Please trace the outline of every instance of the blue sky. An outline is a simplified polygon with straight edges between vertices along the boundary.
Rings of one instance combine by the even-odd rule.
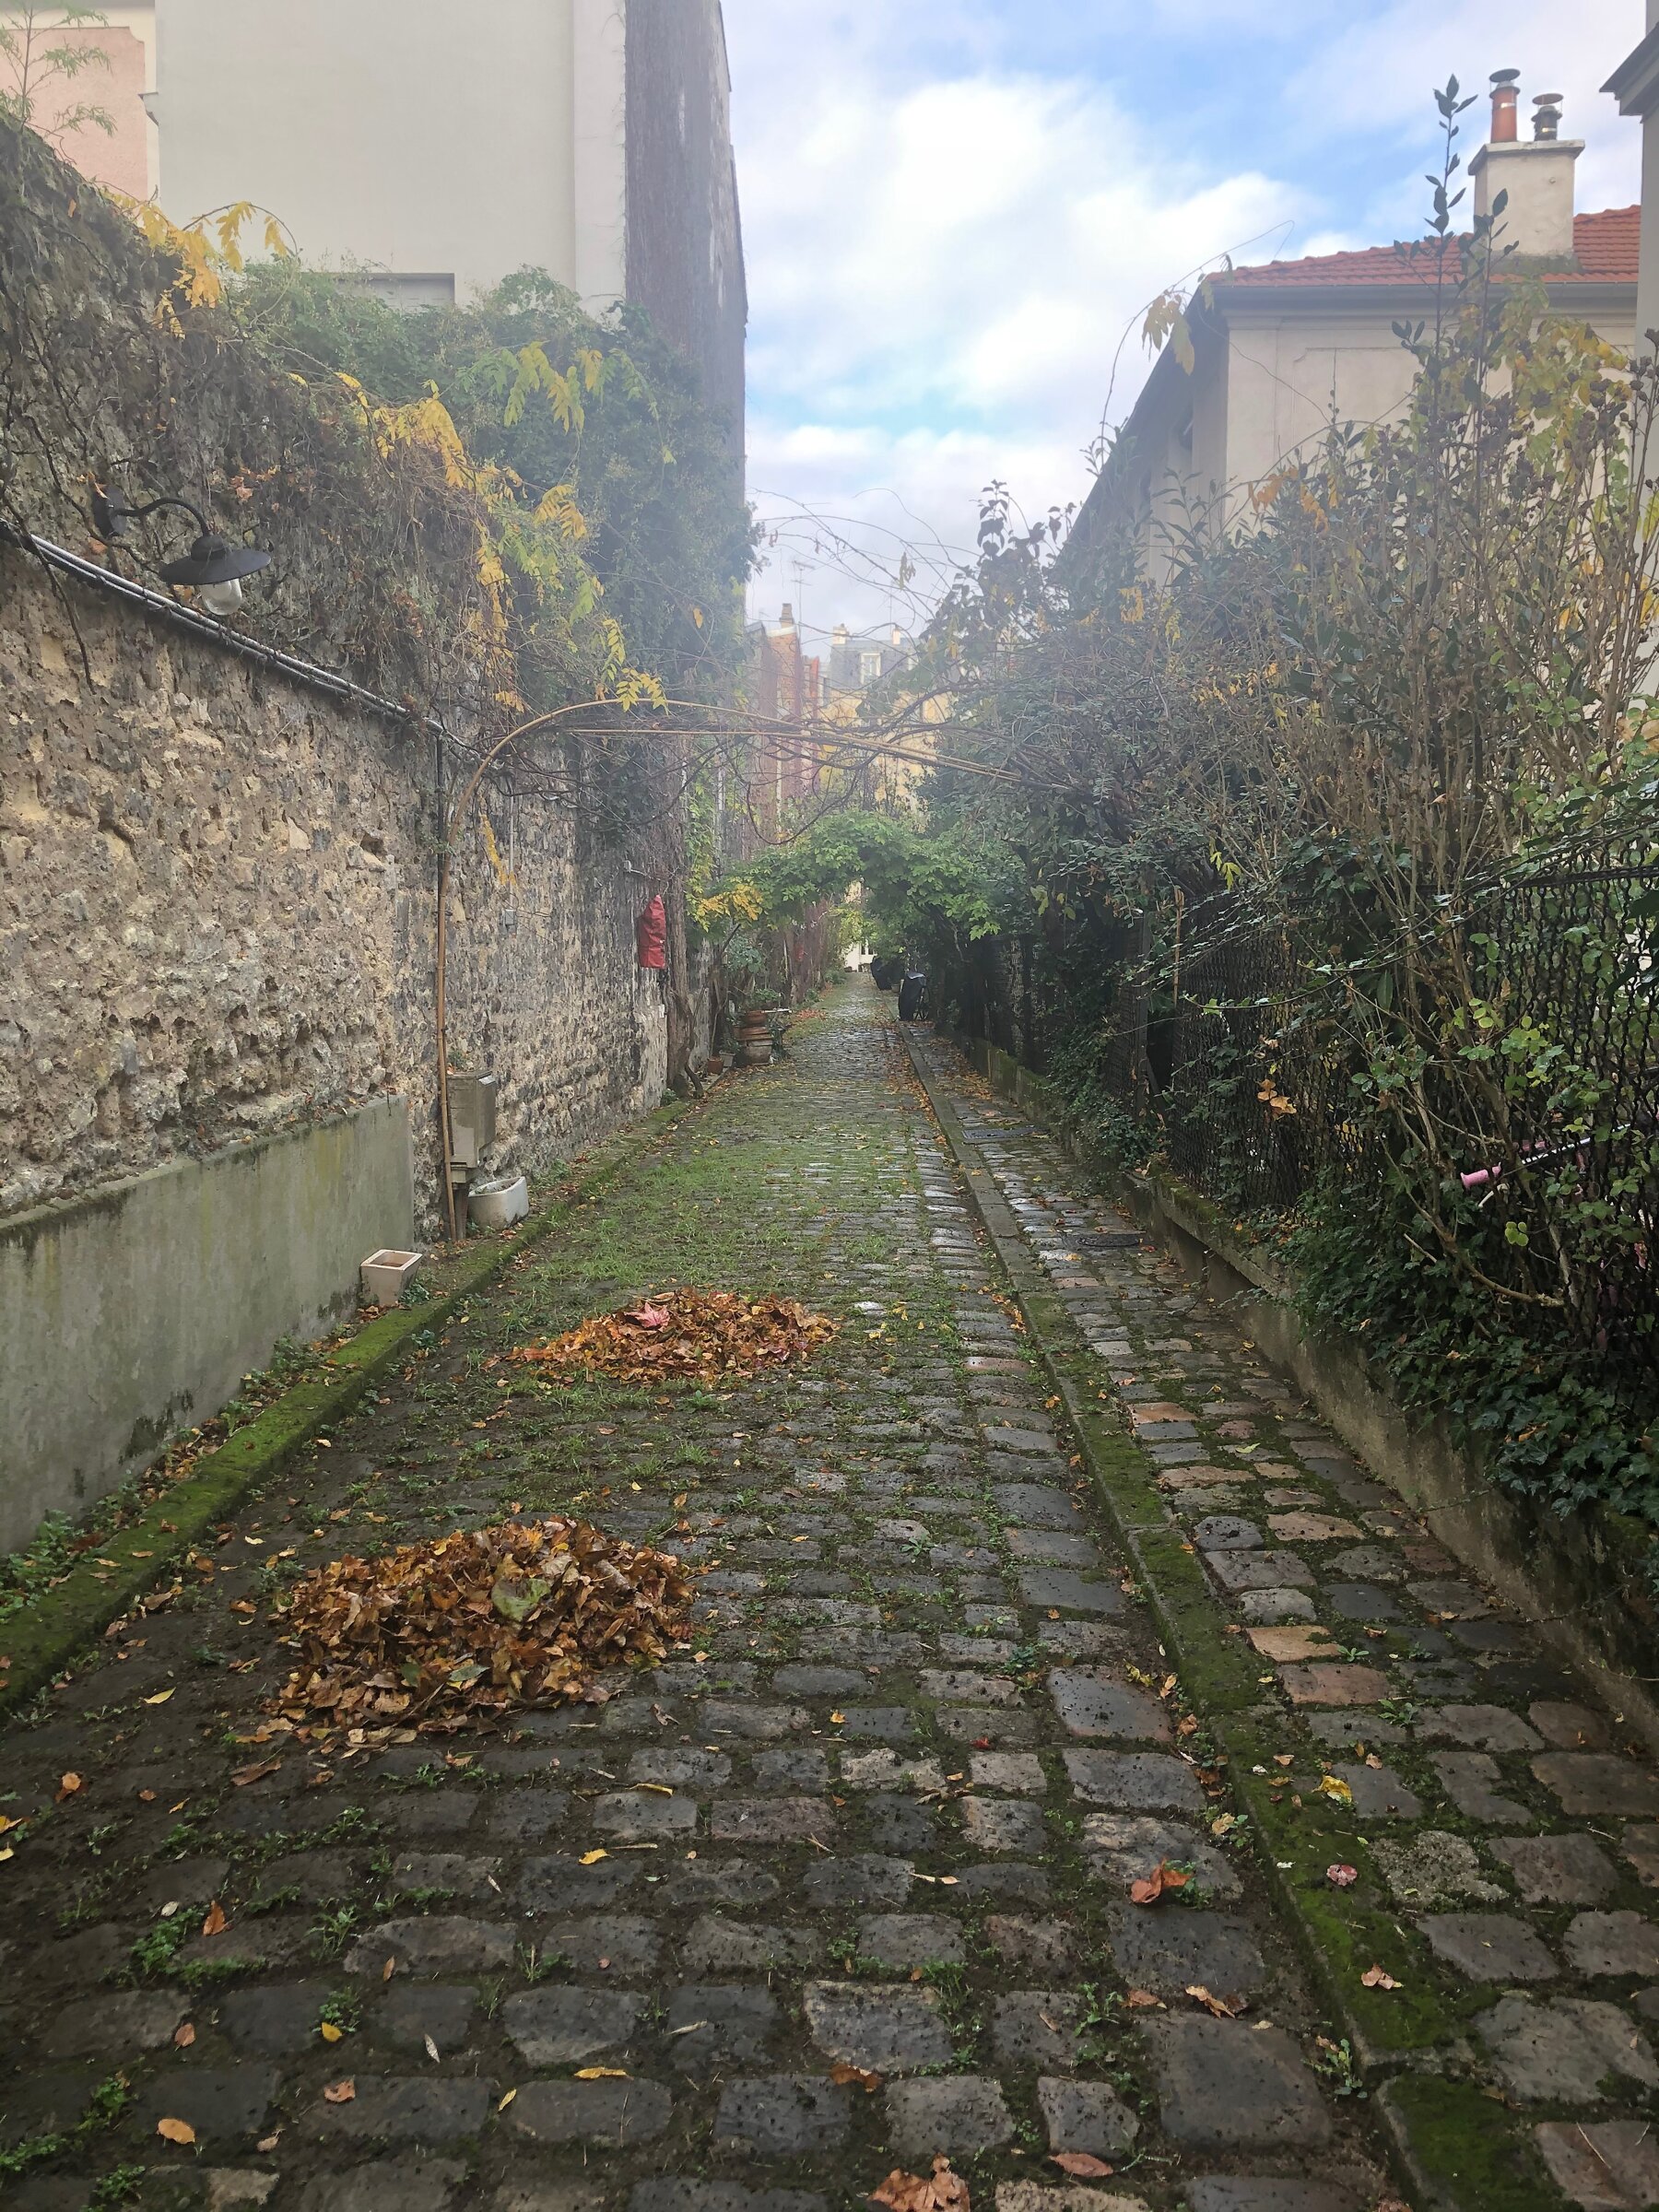
[[[1483,95],[1492,68],[1521,68],[1524,115],[1535,91],[1565,94],[1563,134],[1587,141],[1578,175],[1580,209],[1630,204],[1638,196],[1639,132],[1597,88],[1643,29],[1635,0],[724,0],[749,284],[749,474],[752,495],[774,541],[750,596],[757,614],[794,600],[815,642],[835,621],[913,623],[971,538],[978,488],[997,475],[1032,512],[1082,496],[1089,483],[1084,451],[1103,418],[1121,418],[1149,366],[1137,322],[1150,297],[1225,253],[1251,261],[1391,241],[1420,229],[1436,148],[1432,89],[1453,74]],[[908,594],[887,582],[907,547],[919,570]],[[1483,138],[1484,96],[1465,117],[1465,155]]]

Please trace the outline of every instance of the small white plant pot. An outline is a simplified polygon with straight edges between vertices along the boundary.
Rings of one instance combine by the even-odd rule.
[[[383,1248],[370,1256],[359,1265],[360,1297],[363,1303],[379,1307],[392,1306],[399,1302],[405,1288],[423,1262],[425,1256],[422,1253]]]
[[[468,1208],[471,1221],[481,1229],[492,1231],[501,1230],[528,1217],[530,1210],[527,1182],[524,1175],[516,1178],[487,1181],[475,1186],[469,1194]]]

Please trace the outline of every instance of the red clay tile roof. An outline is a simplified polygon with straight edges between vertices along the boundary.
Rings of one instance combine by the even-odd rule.
[[[1227,291],[1258,286],[1314,287],[1383,286],[1432,281],[1435,265],[1430,249],[1419,241],[1414,253],[1408,245],[1391,245],[1241,267],[1214,279],[1217,288]],[[1632,206],[1578,215],[1574,223],[1574,244],[1579,268],[1549,274],[1549,283],[1636,283],[1641,207]],[[1456,241],[1447,257],[1447,278],[1454,281],[1459,265]]]

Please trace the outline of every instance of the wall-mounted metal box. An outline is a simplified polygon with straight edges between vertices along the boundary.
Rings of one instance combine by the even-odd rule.
[[[452,1075],[448,1078],[449,1111],[452,1157],[455,1166],[478,1167],[486,1151],[495,1139],[498,1078],[488,1075]]]

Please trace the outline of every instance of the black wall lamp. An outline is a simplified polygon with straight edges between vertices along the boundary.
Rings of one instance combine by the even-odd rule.
[[[235,614],[243,605],[242,579],[268,567],[274,558],[269,552],[233,543],[213,528],[194,503],[176,496],[163,496],[138,507],[130,506],[120,493],[94,488],[91,497],[92,520],[100,535],[110,542],[126,536],[128,524],[171,507],[191,514],[200,533],[188,555],[164,563],[159,572],[166,583],[194,587],[204,610],[223,619]]]

